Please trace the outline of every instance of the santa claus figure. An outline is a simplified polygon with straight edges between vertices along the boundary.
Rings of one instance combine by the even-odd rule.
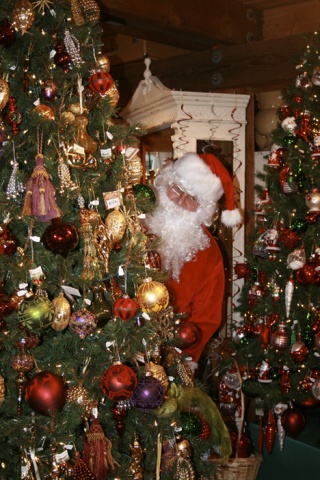
[[[154,183],[158,196],[158,203],[152,215],[147,218],[147,224],[149,231],[161,237],[160,252],[162,259],[162,267],[170,274],[167,286],[172,296],[176,311],[188,314],[188,320],[195,324],[200,333],[198,342],[183,352],[192,357],[193,362],[198,362],[207,342],[219,327],[221,322],[225,282],[223,259],[217,242],[210,233],[207,227],[211,226],[218,200],[225,194],[226,209],[221,213],[221,222],[227,226],[232,227],[241,224],[240,211],[234,207],[234,194],[232,178],[218,158],[212,154],[200,154],[188,153],[177,160],[167,164],[156,178]]]

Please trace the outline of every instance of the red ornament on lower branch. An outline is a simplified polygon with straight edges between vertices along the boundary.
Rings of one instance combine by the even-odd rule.
[[[66,385],[62,377],[52,372],[40,372],[36,374],[27,382],[25,390],[25,398],[30,407],[36,412],[48,416],[62,410],[65,404],[67,397],[67,390]]]
[[[200,335],[199,331],[195,324],[189,321],[182,321],[178,327],[176,334],[177,345],[180,349],[184,350],[196,345],[198,343]]]
[[[103,392],[110,400],[118,402],[119,401],[129,399],[133,394],[138,382],[135,374],[133,370],[129,367],[119,362],[115,362],[112,366],[105,370],[101,380],[101,387]]]

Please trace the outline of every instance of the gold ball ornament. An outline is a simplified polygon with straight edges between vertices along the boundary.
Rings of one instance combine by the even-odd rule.
[[[2,375],[0,373],[0,408],[3,403],[5,399],[5,391],[6,393],[5,381]]]
[[[115,108],[119,101],[120,97],[119,91],[118,90],[115,84],[113,84],[106,93],[107,94],[105,95],[110,97],[110,103],[113,108]]]
[[[6,105],[8,101],[10,95],[10,91],[9,86],[6,80],[2,79],[0,79],[0,110],[2,110]]]
[[[109,58],[105,55],[103,54],[101,54],[97,56],[96,61],[99,68],[101,70],[107,73],[109,73],[110,69],[110,62]]]
[[[137,289],[136,300],[142,310],[146,313],[157,313],[163,310],[168,306],[169,300],[169,293],[167,289],[163,283],[157,281],[153,281],[151,277],[146,277],[143,282]]]
[[[120,208],[116,208],[111,212],[109,213],[105,221],[105,223],[107,227],[112,235],[112,239],[114,243],[117,243],[121,241],[123,237],[126,230],[127,224],[127,223],[126,219],[124,215],[119,209]]]
[[[71,312],[71,306],[67,300],[64,296],[63,292],[60,292],[58,296],[52,300],[52,304],[54,308],[54,317],[53,321],[51,325],[52,328],[57,331],[61,331],[65,329],[68,325],[70,320]]]
[[[64,123],[66,125],[73,124],[75,120],[75,115],[70,111],[66,111],[62,113],[60,117],[60,121]]]
[[[23,35],[26,31],[30,29],[33,24],[35,16],[35,12],[32,3],[28,0],[18,0],[14,8],[12,17],[13,19],[12,26],[17,30]]]

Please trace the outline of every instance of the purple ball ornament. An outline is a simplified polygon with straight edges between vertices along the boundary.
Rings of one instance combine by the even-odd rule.
[[[165,396],[163,386],[159,380],[149,375],[139,379],[137,386],[130,400],[130,402],[133,406],[142,411],[147,411],[155,409],[162,405]]]
[[[92,333],[95,329],[97,325],[96,322],[96,316],[88,311],[86,308],[82,308],[72,314],[69,323],[69,327],[82,339],[86,338],[86,336]]]

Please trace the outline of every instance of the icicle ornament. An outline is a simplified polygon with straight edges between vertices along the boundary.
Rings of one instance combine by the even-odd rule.
[[[285,288],[285,301],[286,313],[286,317],[289,318],[290,316],[290,312],[293,295],[294,289],[294,281],[293,276],[290,276]]]

